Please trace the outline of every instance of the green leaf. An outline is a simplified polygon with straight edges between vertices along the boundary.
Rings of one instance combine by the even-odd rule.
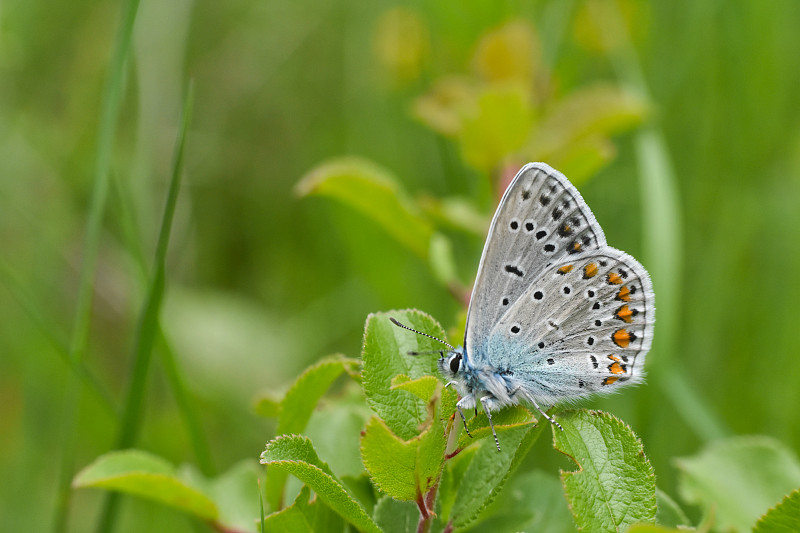
[[[297,434],[303,432],[319,400],[338,377],[345,371],[347,367],[357,365],[357,361],[339,356],[333,356],[324,359],[308,368],[297,379],[284,396],[277,407],[271,404],[275,401],[268,395],[263,395],[255,404],[265,411],[278,411],[278,425],[276,431],[279,435],[284,434]],[[287,476],[279,471],[266,476],[266,490],[267,500],[271,509],[276,510],[282,507],[283,492]]]
[[[754,533],[790,533],[800,531],[800,490],[795,490],[784,498],[778,505],[772,508],[763,516],[760,519],[753,530]]]
[[[444,349],[443,345],[433,340],[396,326],[389,320],[390,316],[419,331],[444,339],[445,334],[440,325],[427,314],[414,310],[370,314],[367,318],[362,352],[363,366],[362,377],[364,390],[369,405],[385,422],[394,434],[404,440],[412,439],[429,418],[429,412],[426,403],[404,390],[392,390],[392,380],[401,373],[413,380],[426,376],[438,374],[436,355],[410,356],[409,351],[423,352]]]
[[[491,220],[487,214],[479,210],[471,200],[457,197],[436,198],[428,196],[422,196],[419,201],[420,205],[430,217],[443,226],[482,238],[486,236]]]
[[[456,262],[453,252],[453,248],[451,240],[439,232],[433,234],[430,244],[429,262],[433,275],[440,284],[446,287],[454,286],[459,284]]]
[[[410,531],[415,531],[419,522],[420,514],[418,507],[411,502],[398,501],[388,496],[384,496],[375,507],[374,516],[375,521],[381,528],[384,533],[406,533]]]
[[[281,402],[282,398],[278,397],[274,394],[268,391],[266,391],[259,394],[254,401],[254,411],[259,415],[268,418],[277,418],[280,416],[281,408]]]
[[[294,190],[301,196],[318,195],[334,198],[360,212],[378,224],[394,238],[421,258],[427,259],[430,239],[433,232],[431,225],[421,215],[417,206],[407,196],[400,186],[396,178],[384,169],[365,159],[352,157],[331,160],[318,166],[305,175]]]
[[[715,506],[716,527],[722,530],[748,530],[769,507],[800,485],[800,464],[795,454],[780,442],[765,436],[739,436],[710,443],[697,455],[675,460],[680,471],[679,488],[683,499],[687,502],[699,505],[706,509]]]
[[[501,494],[486,510],[482,515],[483,519],[478,525],[469,528],[471,533],[491,533],[497,531],[529,531],[539,533],[570,533],[575,531],[574,523],[563,494],[563,490],[559,479],[553,475],[537,470],[516,475],[511,478]]]
[[[465,529],[476,521],[481,513],[494,499],[502,489],[510,474],[514,472],[533,444],[541,434],[541,428],[530,424],[505,430],[500,452],[492,440],[484,440],[467,467],[448,518],[456,529]]]
[[[315,533],[321,531],[340,531],[343,527],[342,519],[318,498],[309,504],[310,492],[309,486],[304,486],[296,498],[293,504],[285,509],[267,516],[264,521],[263,532],[290,533]]]
[[[657,488],[656,491],[657,506],[656,523],[661,526],[676,528],[680,526],[683,527],[690,527],[691,523],[683,511],[675,501],[666,493]]]
[[[423,376],[413,380],[407,376],[403,375],[393,377],[390,388],[393,390],[403,390],[408,392],[419,398],[425,402],[430,402],[437,391],[437,386],[440,386],[440,381],[434,376]]]
[[[405,441],[395,436],[381,419],[374,417],[367,424],[361,443],[361,448],[363,461],[375,485],[382,491],[395,499],[403,501],[412,501],[424,495],[437,482],[443,461],[446,442],[442,425],[431,421],[428,428],[417,437]]]
[[[339,356],[333,356],[322,360],[305,370],[288,391],[281,402],[281,410],[277,430],[277,434],[291,434],[303,432],[319,400],[333,383],[345,370],[347,366],[358,365],[357,361]]]
[[[631,92],[623,90],[615,86],[603,83],[575,90],[544,115],[524,152],[535,160],[551,161],[554,155],[559,154],[563,157],[566,151],[589,138],[608,137],[613,134],[633,128],[644,120],[648,110],[646,102]]]
[[[557,419],[563,428],[563,432],[553,425],[554,447],[571,458],[579,467],[578,471],[561,473],[562,483],[576,523],[579,529],[592,532],[609,531],[623,531],[630,525],[640,522],[654,523],[656,515],[656,492],[654,471],[644,453],[642,443],[626,424],[609,414],[596,411],[572,410],[560,413]]]
[[[473,109],[463,119],[459,138],[463,159],[478,170],[489,172],[493,170],[508,156],[523,147],[529,135],[533,121],[533,110],[529,95],[524,86],[513,83],[487,87],[482,90]]]
[[[632,526],[625,530],[628,533],[684,533],[688,530],[684,528],[672,528],[654,524],[645,524],[639,523]],[[693,529],[688,531],[694,531]]]
[[[502,448],[503,444],[502,434],[510,429],[530,425],[534,425],[536,421],[530,411],[524,407],[519,405],[506,408],[494,414],[492,420]],[[492,433],[487,416],[483,411],[468,421],[467,425],[470,431],[470,435],[462,431],[459,437],[458,448],[464,448],[481,439],[492,436]],[[456,415],[456,423],[463,424],[460,419],[460,415]]]
[[[100,488],[138,496],[187,512],[207,521],[216,520],[219,514],[217,506],[207,495],[178,477],[175,467],[168,462],[152,454],[138,450],[126,450],[105,454],[79,472],[71,483],[74,488]]]
[[[352,497],[343,485],[333,474],[327,464],[321,461],[308,438],[301,436],[280,436],[268,443],[265,450],[261,455],[260,463],[293,475],[302,481],[312,489],[322,501],[360,531],[379,532],[379,529],[356,499]]]

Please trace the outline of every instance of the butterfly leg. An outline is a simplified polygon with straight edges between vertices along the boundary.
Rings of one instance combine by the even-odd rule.
[[[468,436],[472,439],[472,436],[467,426],[466,418],[465,417],[463,411],[464,408],[468,409],[474,405],[474,398],[472,394],[468,394],[460,399],[456,404],[457,409],[464,425],[464,428]]]
[[[563,432],[563,427],[556,421],[545,412],[531,397],[529,400],[542,416],[546,419],[552,424],[559,428]]]
[[[492,396],[485,396],[480,399],[481,403],[489,421],[492,432],[498,451],[502,451],[501,450],[499,442],[492,420],[490,406],[486,405],[494,399]]]

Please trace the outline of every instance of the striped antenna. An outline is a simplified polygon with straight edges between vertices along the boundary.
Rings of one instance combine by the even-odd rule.
[[[401,323],[394,318],[390,317],[391,322],[397,326],[429,338],[437,341],[447,346],[452,350],[455,351],[455,347],[448,343],[438,338],[422,332],[416,330]],[[437,351],[433,353],[438,353]]]

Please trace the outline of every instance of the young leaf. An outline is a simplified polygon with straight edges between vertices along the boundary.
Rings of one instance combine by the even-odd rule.
[[[405,391],[392,389],[392,380],[401,373],[413,380],[426,376],[439,375],[435,355],[410,356],[409,351],[421,352],[446,349],[441,343],[396,326],[388,318],[393,317],[411,328],[444,339],[445,333],[435,320],[427,314],[414,310],[370,314],[367,319],[362,353],[363,365],[362,377],[364,390],[370,407],[384,420],[391,432],[404,440],[413,439],[419,432],[419,428],[430,418],[426,403]]]
[[[420,513],[418,508],[414,503],[399,501],[388,496],[384,496],[375,507],[374,516],[376,523],[380,526],[384,533],[405,533],[416,530],[419,521]]]
[[[360,212],[378,224],[399,242],[423,259],[427,258],[430,240],[433,230],[428,221],[421,216],[416,205],[408,199],[394,176],[384,169],[365,159],[349,157],[329,161],[318,166],[305,175],[295,188],[296,193],[302,196],[314,194],[334,198]]]
[[[494,499],[501,490],[509,476],[513,473],[541,433],[541,428],[530,424],[505,430],[500,452],[492,440],[484,440],[467,467],[448,518],[456,529],[464,529],[475,522],[481,513]]]
[[[205,494],[179,477],[174,466],[161,458],[141,450],[126,450],[105,454],[79,472],[71,483],[74,488],[95,487],[135,495],[187,512],[207,521],[216,520],[219,514],[216,504]]]
[[[395,436],[382,420],[374,416],[367,425],[361,444],[363,462],[376,486],[394,499],[404,501],[413,501],[426,494],[438,478],[444,456],[446,442],[442,425],[438,423],[429,423],[429,427],[417,437],[404,441]]]
[[[584,531],[621,531],[633,524],[641,522],[654,523],[656,514],[656,492],[653,468],[645,456],[641,442],[627,425],[611,415],[602,412],[582,410],[572,410],[560,413],[557,419],[563,428],[563,432],[553,425],[554,447],[572,459],[580,469],[574,472],[562,472],[561,476],[568,501],[578,528]]]
[[[788,495],[777,505],[769,510],[756,524],[753,530],[754,533],[788,533],[800,531],[800,488]]]
[[[749,530],[759,517],[775,502],[800,485],[800,464],[794,453],[778,441],[765,436],[740,436],[710,443],[699,455],[677,459],[676,463],[680,471],[679,488],[684,500],[706,508],[715,507],[716,527],[722,530]]]
[[[315,533],[319,531],[340,531],[343,526],[342,519],[320,500],[316,499],[309,504],[310,492],[309,486],[304,486],[296,498],[293,504],[285,509],[267,516],[264,520],[263,532],[290,533]]]
[[[391,384],[391,390],[404,390],[419,398],[425,402],[429,402],[433,397],[440,382],[435,376],[424,376],[413,380],[407,376],[401,374],[392,379]]]
[[[290,436],[283,435],[269,442],[261,456],[261,463],[295,476],[311,488],[323,502],[360,531],[379,532],[379,529],[356,499],[352,497],[342,484],[333,474],[327,464],[321,461],[308,438],[294,435]]]

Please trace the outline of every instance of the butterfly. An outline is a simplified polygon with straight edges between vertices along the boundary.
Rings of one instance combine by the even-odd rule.
[[[593,394],[614,392],[622,386],[643,381],[645,358],[651,346],[655,318],[654,293],[648,272],[634,257],[607,245],[604,232],[578,191],[563,174],[543,163],[528,163],[517,174],[505,192],[494,215],[480,261],[468,310],[463,348],[450,346],[437,363],[441,372],[461,396],[456,406],[469,435],[463,410],[476,409],[479,402],[487,416],[498,451],[500,446],[490,413],[509,405],[525,403],[533,406],[545,419],[564,430],[545,410],[557,403],[573,401]],[[409,328],[392,319],[399,327]]]

